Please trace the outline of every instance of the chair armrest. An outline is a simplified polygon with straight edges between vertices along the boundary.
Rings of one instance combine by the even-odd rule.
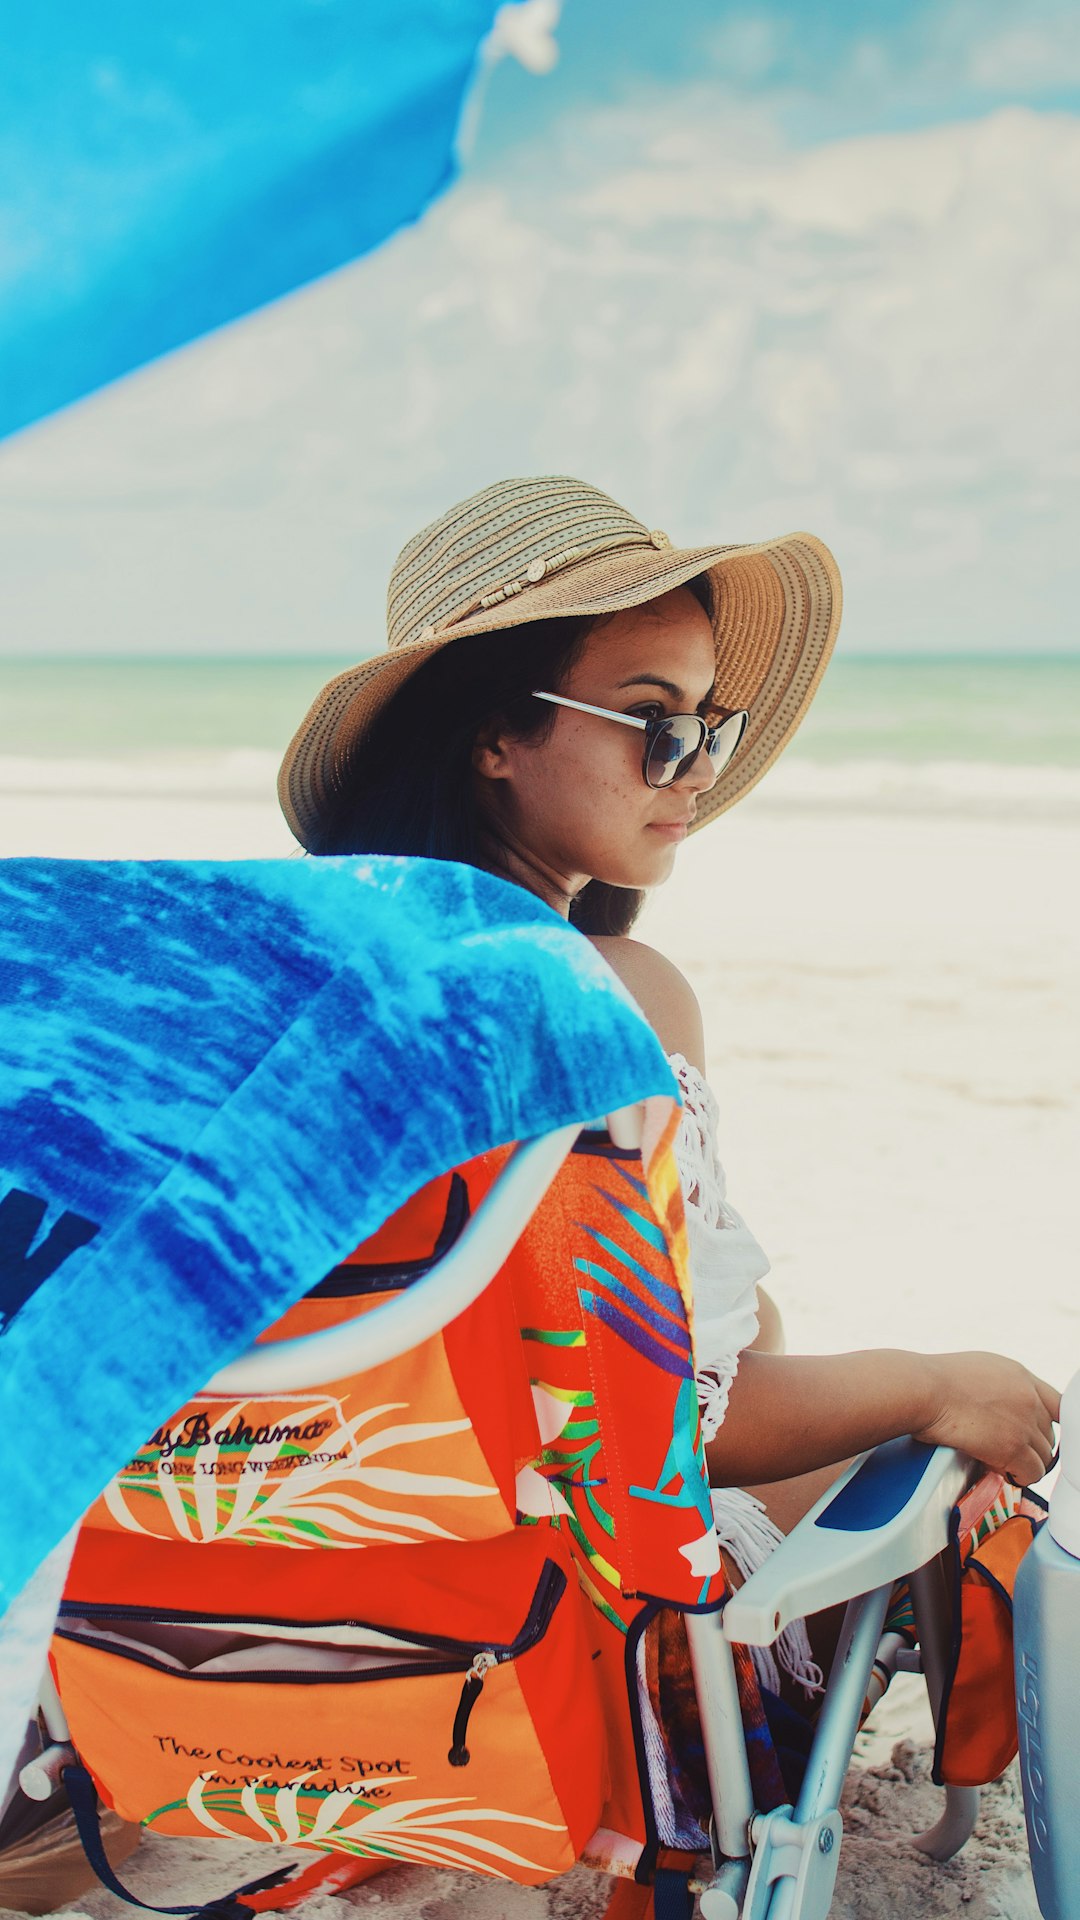
[[[769,1646],[792,1620],[881,1587],[923,1566],[947,1545],[949,1517],[953,1506],[984,1469],[947,1446],[934,1448],[907,1437],[893,1440],[859,1456],[724,1607],[724,1631],[729,1642]]]

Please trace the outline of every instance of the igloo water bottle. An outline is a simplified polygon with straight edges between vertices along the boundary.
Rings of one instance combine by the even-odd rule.
[[[1060,1429],[1060,1472],[1050,1498],[1048,1517],[1018,1569],[1014,1600],[1014,1643],[1019,1752],[1030,1859],[1040,1911],[1046,1920],[1080,1920],[1080,1377],[1077,1373],[1063,1395]]]

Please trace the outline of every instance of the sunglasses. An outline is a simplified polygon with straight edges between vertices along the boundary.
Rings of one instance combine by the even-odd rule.
[[[728,765],[743,738],[749,718],[747,710],[737,710],[712,729],[699,714],[678,714],[647,719],[599,707],[547,692],[534,690],[534,697],[570,709],[608,719],[645,732],[642,771],[646,784],[655,789],[668,787],[688,774],[704,748],[716,776]]]

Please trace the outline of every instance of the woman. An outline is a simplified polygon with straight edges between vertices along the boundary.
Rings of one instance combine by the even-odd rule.
[[[785,1355],[775,1308],[757,1288],[768,1262],[723,1195],[699,1007],[687,982],[663,956],[627,937],[643,895],[668,877],[683,839],[747,792],[788,741],[816,690],[839,627],[839,580],[828,550],[807,534],[754,547],[678,549],[595,489],[564,477],[502,482],[461,503],[406,545],[390,578],[387,650],[324,688],[288,751],[278,788],[289,825],[311,852],[423,855],[469,862],[525,886],[592,938],[641,1006],[675,1065],[687,1106],[677,1148],[689,1222],[704,1426],[714,1486],[757,1490],[773,1521],[786,1531],[850,1455],[902,1433],[959,1447],[1021,1484],[1041,1478],[1051,1458],[1059,1395],[1016,1362],[986,1353],[927,1355],[888,1350],[826,1357]],[[720,1506],[721,1538],[746,1570],[776,1536],[755,1502],[737,1495]],[[810,1677],[808,1650],[803,1642],[787,1647],[789,1671]]]

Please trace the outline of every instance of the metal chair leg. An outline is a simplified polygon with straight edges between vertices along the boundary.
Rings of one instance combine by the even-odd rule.
[[[755,1813],[732,1648],[724,1636],[721,1612],[703,1614],[686,1614],[685,1619],[693,1677],[700,1716],[713,1815],[716,1853],[728,1860],[746,1859],[750,1852],[749,1830]]]
[[[851,1755],[891,1588],[884,1586],[848,1603],[798,1802],[794,1808],[780,1808],[755,1820],[753,1832],[754,1857],[745,1905],[746,1920],[825,1920],[832,1901],[842,1836],[838,1803]]]
[[[850,1761],[892,1588],[884,1587],[848,1603],[813,1741],[810,1756],[794,1815],[801,1825],[837,1808]]]

